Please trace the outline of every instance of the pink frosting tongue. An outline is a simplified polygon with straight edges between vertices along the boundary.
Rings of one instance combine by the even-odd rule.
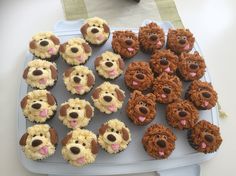
[[[39,114],[40,117],[46,117],[48,114],[48,110],[46,109],[44,109],[40,111]]]
[[[129,47],[130,48],[127,48],[129,52],[130,50],[130,52],[134,51],[134,49]]]
[[[76,56],[76,60],[79,62],[83,62],[84,58],[82,56],[78,56],[77,58]]]
[[[108,110],[112,112],[116,111],[116,106],[114,105],[110,105],[109,107],[108,105]]]
[[[75,128],[77,125],[78,124],[76,120],[71,120],[70,122],[70,126],[73,128]]]
[[[162,45],[161,41],[158,41],[157,46],[158,47],[160,47]]]
[[[104,40],[104,36],[103,35],[99,35],[98,37],[97,35],[97,40],[101,41]]]
[[[160,151],[158,152],[160,156],[164,156],[162,155],[166,154],[162,151]]]
[[[115,76],[116,74],[116,70],[112,70],[110,71],[109,72],[110,77],[111,76]]]
[[[170,70],[171,72],[170,67],[168,67],[163,71],[168,72],[170,72]]]
[[[38,81],[40,84],[46,84],[47,80],[46,78],[43,78]]]
[[[184,127],[186,124],[186,120],[181,120],[180,122]]]
[[[184,50],[189,50],[190,48],[189,44],[187,44],[184,48]]]
[[[135,81],[133,81],[132,83],[133,85],[137,85],[139,84]]]
[[[162,98],[166,98],[166,95],[164,94],[161,95]]]
[[[77,85],[75,88],[77,92],[78,92],[82,91],[83,87],[82,85]]]
[[[115,151],[119,150],[120,146],[119,144],[112,144],[111,146],[114,151]]]
[[[204,149],[207,147],[206,143],[204,142],[201,143],[201,148]]]
[[[75,161],[79,164],[84,164],[85,162],[85,157],[81,157],[79,158]]]
[[[193,78],[194,76],[195,78],[196,74],[195,72],[191,72],[190,74]]]
[[[145,121],[146,118],[142,116],[140,116],[138,117],[139,121],[143,122],[144,121]]]
[[[47,155],[48,153],[48,147],[46,146],[44,146],[39,149],[39,153],[42,155]]]
[[[206,108],[209,104],[209,102],[205,101],[204,100],[204,105]]]
[[[54,54],[54,49],[53,48],[49,48],[48,51],[49,54]]]

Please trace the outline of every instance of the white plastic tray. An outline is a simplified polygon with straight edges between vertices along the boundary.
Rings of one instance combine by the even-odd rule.
[[[124,108],[126,107],[127,100],[130,95],[130,91],[126,87],[123,80],[123,76],[111,82],[118,84],[124,91],[125,89],[126,99],[122,109],[115,113],[108,115],[95,110],[95,115],[91,121],[87,128],[98,134],[98,129],[102,123],[112,118],[118,118],[126,123],[129,128],[130,128],[132,136],[132,141],[125,151],[115,155],[111,155],[100,149],[95,163],[79,168],[70,165],[61,157],[61,146],[59,142],[55,155],[42,161],[34,161],[27,159],[19,146],[17,146],[19,158],[24,167],[30,171],[36,173],[59,175],[106,175],[119,174],[138,173],[156,171],[160,171],[197,164],[210,159],[215,155],[215,153],[206,155],[195,151],[189,145],[186,138],[186,131],[182,131],[173,129],[174,133],[177,135],[176,148],[168,159],[162,160],[155,160],[148,155],[144,150],[141,141],[142,136],[145,130],[149,125],[144,127],[136,126],[127,118]],[[62,74],[65,69],[69,67],[60,57],[56,62],[59,70],[58,81],[55,87],[51,90],[57,100],[59,105],[70,98],[75,97],[85,98],[93,104],[91,100],[91,92],[84,96],[73,96],[68,92],[66,90],[62,78]],[[56,24],[54,32],[58,35],[62,43],[73,37],[81,37],[80,30],[79,30],[83,20],[71,22],[61,21]],[[20,101],[30,89],[21,77],[21,82],[17,106],[18,107],[17,112],[17,139],[19,140],[23,133],[25,133],[26,128],[33,124],[25,120],[20,107]],[[100,47],[93,47],[93,53],[89,60],[85,65],[92,69],[96,77],[96,82],[95,87],[102,83],[104,80],[99,77],[94,69],[94,61],[96,57],[105,51],[108,50],[112,51],[111,44],[112,35],[110,37],[106,44]],[[204,111],[200,111],[200,117],[211,122],[216,125],[219,125],[218,118],[218,110],[216,106],[214,109]],[[69,130],[58,120],[58,112],[55,117],[48,123],[56,129],[59,135],[59,140],[61,140]],[[165,109],[165,105],[157,104],[158,112],[157,116],[152,123],[160,123],[169,127],[166,122],[164,113]],[[133,61],[142,60],[147,61],[151,56],[140,52],[134,58],[125,60],[126,66]],[[158,24],[165,30],[166,34],[169,28],[173,26],[168,22],[162,22]],[[27,53],[25,60],[24,66],[22,66],[22,72],[28,61],[32,60],[33,56],[29,53]],[[203,81],[211,82],[208,71],[202,79]],[[193,49],[201,52],[196,42]],[[189,83],[184,83],[184,90],[188,87]],[[137,33],[139,29],[129,29]],[[150,22],[150,20],[146,20],[143,24]],[[122,28],[112,28],[113,31]]]

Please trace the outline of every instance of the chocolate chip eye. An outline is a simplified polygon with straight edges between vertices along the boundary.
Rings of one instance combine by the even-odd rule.
[[[32,101],[35,102],[36,102],[36,100]]]
[[[164,139],[167,140],[167,136],[163,136]]]
[[[114,62],[114,60],[111,61]]]
[[[38,100],[42,102],[43,100],[42,99]]]
[[[84,77],[84,75],[81,75],[81,77]]]
[[[160,138],[160,135],[157,134],[156,137],[159,138]]]
[[[111,132],[114,132],[114,129],[112,127]]]
[[[79,110],[82,108],[78,107],[76,108]]]
[[[46,68],[43,68],[43,70],[46,70]]]
[[[33,135],[33,137],[36,137],[36,135]]]
[[[80,73],[76,73],[77,77],[79,74]]]
[[[95,24],[91,25],[95,27],[96,25]]]
[[[187,37],[185,36],[181,37],[185,40],[187,40]]]
[[[109,61],[108,57],[106,60]]]
[[[119,134],[119,131],[116,131],[117,134]]]
[[[41,138],[43,135],[41,132],[40,134]]]
[[[99,28],[102,26],[98,25]]]
[[[72,107],[73,111],[75,108],[76,107]]]
[[[195,61],[194,64],[198,65],[198,62]]]
[[[180,36],[177,36],[178,41],[180,38]]]
[[[86,144],[84,143],[81,145],[86,146]]]
[[[78,141],[77,139],[75,142],[76,144],[80,142]]]
[[[108,94],[107,90],[105,93]]]

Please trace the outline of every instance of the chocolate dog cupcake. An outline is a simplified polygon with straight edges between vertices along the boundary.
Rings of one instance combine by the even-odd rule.
[[[222,139],[220,134],[220,130],[217,126],[212,124],[207,121],[203,120],[201,120],[191,129],[188,132],[188,141],[192,148],[193,148],[199,152],[202,152],[206,154],[209,153],[215,152],[220,146],[222,142]]]
[[[123,58],[131,58],[135,56],[138,53],[139,49],[139,44],[138,37],[131,31],[115,31],[113,34],[112,43],[112,47],[115,53],[119,54]]]
[[[177,72],[180,78],[181,78],[185,81],[191,81],[200,79],[204,74],[205,72],[206,67],[204,59],[201,57],[197,51],[195,51],[194,54],[186,53],[182,53],[179,60],[180,60],[178,64],[178,68]]]
[[[142,143],[146,152],[151,156],[156,159],[164,159],[169,157],[172,152],[175,148],[175,145],[176,137],[170,129],[162,125],[156,124],[154,124],[147,129],[142,139]]]
[[[199,80],[196,80],[192,82],[188,89],[188,90],[185,95],[186,99],[189,99],[197,108],[201,110],[205,110],[210,109],[216,105],[217,101],[217,94],[212,85],[210,84],[212,83],[203,82]]]
[[[169,74],[175,74],[177,68],[178,62],[178,56],[174,54],[174,53],[169,50],[158,50],[151,56],[150,65],[153,71],[158,75],[159,75],[164,72],[168,73]]]
[[[191,128],[195,125],[199,118],[199,113],[198,111],[192,103],[187,100],[183,100],[179,99],[174,102],[170,104],[167,105],[166,112],[166,118],[169,125],[175,128],[180,129],[182,130]]]
[[[151,53],[162,48],[164,46],[165,42],[165,35],[163,29],[155,23],[153,22],[150,23],[145,26],[141,27],[140,26],[138,38],[139,40],[141,49],[145,52],[150,53]]]
[[[182,90],[182,83],[178,77],[173,75],[168,75],[167,73],[163,73],[158,77],[157,77],[153,84],[153,93],[155,94],[157,101],[157,102],[165,104],[171,103],[179,98],[180,98]]]

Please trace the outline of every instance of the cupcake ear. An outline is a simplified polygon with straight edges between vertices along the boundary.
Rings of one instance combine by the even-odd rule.
[[[29,134],[27,133],[25,133],[21,138],[19,142],[19,143],[21,146],[25,146],[26,145],[26,141]]]
[[[67,42],[63,44],[61,44],[59,49],[61,53],[64,53],[66,49],[66,45],[69,43]]]
[[[56,68],[52,65],[50,65],[51,75],[52,79],[55,79],[53,80],[57,79],[57,72]]]
[[[95,60],[95,65],[97,68],[100,64],[100,62],[102,59],[101,55],[99,58],[98,56]]]
[[[28,74],[30,67],[29,66],[24,70],[23,74],[23,78],[26,79],[27,79]]]
[[[36,43],[33,39],[29,44],[30,49],[36,49],[37,47]]]
[[[117,88],[116,87],[115,91],[117,95],[117,99],[120,101],[123,101],[125,97],[124,93],[119,89]]]
[[[97,142],[93,139],[91,142],[91,151],[93,154],[97,154],[98,152],[98,146]]]
[[[130,140],[129,139],[129,135],[128,131],[124,128],[122,128],[122,138],[126,141]]]
[[[90,73],[87,75],[87,86],[90,87],[93,85],[94,85],[95,80],[93,75]]]
[[[86,112],[86,116],[87,118],[91,118],[93,114],[93,110],[91,106],[87,104],[85,107]]]
[[[125,67],[125,65],[123,59],[120,58],[118,59],[119,67],[122,71]]]
[[[60,116],[66,116],[67,114],[67,110],[70,106],[67,104],[65,104],[61,106],[60,109]]]
[[[82,45],[84,49],[84,50],[86,53],[90,53],[91,51],[91,47],[86,43],[82,43]]]
[[[71,67],[67,69],[66,70],[64,73],[65,77],[66,77],[70,76],[71,72],[75,71],[74,70],[74,67]]]
[[[53,105],[55,104],[55,100],[53,96],[51,94],[47,93],[47,100],[48,104],[52,106]]]
[[[93,93],[92,96],[94,99],[98,99],[99,97],[99,95],[102,90],[101,88],[96,88]]]
[[[106,33],[110,33],[110,28],[106,25],[108,24],[103,23],[104,32]]]
[[[83,35],[87,35],[87,29],[89,26],[89,24],[87,23],[83,25],[80,30]]]
[[[50,128],[49,130],[50,136],[50,140],[53,145],[57,144],[58,136],[56,130],[54,128]]]
[[[28,96],[25,96],[21,101],[21,108],[24,109],[25,108],[27,104]]]
[[[108,124],[102,124],[102,125],[99,129],[99,133],[100,135],[104,135],[104,134],[109,127]]]
[[[66,145],[68,142],[72,137],[72,133],[71,133],[67,135],[66,135],[61,142],[62,146],[66,146]]]
[[[55,45],[59,45],[60,44],[60,40],[54,35],[50,35],[52,36],[50,38]]]

